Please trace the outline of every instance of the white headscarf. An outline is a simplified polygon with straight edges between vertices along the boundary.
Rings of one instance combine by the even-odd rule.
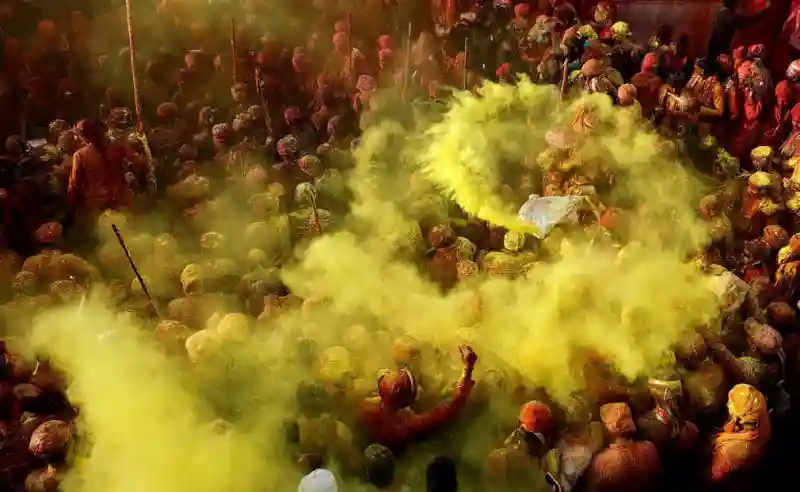
[[[298,492],[338,492],[338,488],[336,480],[333,474],[329,471],[325,469],[317,469],[303,477],[298,487]]]

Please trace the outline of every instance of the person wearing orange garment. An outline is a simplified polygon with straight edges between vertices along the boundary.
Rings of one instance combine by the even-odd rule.
[[[85,225],[93,225],[101,213],[108,209],[116,210],[129,208],[132,204],[133,192],[126,177],[127,169],[125,161],[133,163],[135,167],[144,167],[147,161],[134,151],[125,139],[121,139],[109,142],[105,134],[105,127],[100,121],[85,118],[76,124],[75,131],[86,145],[73,154],[73,164],[67,188],[67,200],[69,205],[75,207],[77,215],[86,221]]]
[[[734,486],[749,482],[749,473],[762,462],[772,435],[772,427],[768,411],[766,399],[763,394],[754,387],[747,384],[738,384],[729,391],[727,405],[729,417],[722,431],[716,434],[712,440],[711,463],[708,475],[713,484]]]
[[[651,441],[634,441],[637,430],[630,407],[624,403],[612,403],[601,406],[600,411],[601,421],[605,427],[609,445],[595,456],[586,472],[586,490],[594,492],[629,492],[647,490],[658,480],[661,470],[661,464],[657,449]]]
[[[359,421],[373,443],[381,444],[396,452],[403,450],[413,440],[454,420],[465,406],[475,383],[472,374],[478,358],[469,346],[460,346],[460,352],[464,370],[451,400],[445,402],[426,412],[417,414],[410,410],[409,406],[414,403],[417,395],[417,386],[415,377],[407,368],[383,375],[378,382],[378,398],[366,400],[361,406]]]

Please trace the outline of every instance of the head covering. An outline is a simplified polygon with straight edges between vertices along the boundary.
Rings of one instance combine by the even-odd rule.
[[[381,376],[378,382],[378,393],[381,399],[390,406],[397,408],[404,408],[410,405],[416,399],[417,391],[416,381],[412,373],[406,369],[400,369],[399,371]]]
[[[747,47],[747,56],[755,58],[761,58],[765,56],[766,52],[766,47],[762,44],[755,44]]]
[[[170,102],[160,104],[157,108],[157,117],[162,120],[171,120],[176,118],[179,114],[179,109],[177,104]]]
[[[658,67],[659,60],[657,53],[650,52],[645,55],[641,64],[641,72],[648,72]]]
[[[72,433],[69,424],[60,420],[49,420],[36,428],[31,437],[29,444],[29,451],[36,456],[46,456],[64,451],[72,441]]]
[[[222,123],[216,124],[212,127],[212,138],[223,141],[230,139],[233,135],[233,131],[231,127],[228,123]]]
[[[745,324],[747,330],[748,338],[753,347],[760,353],[764,355],[778,355],[782,348],[782,337],[775,329],[768,325],[764,325],[759,323],[753,323],[749,324]]]
[[[334,475],[329,471],[325,469],[316,469],[302,478],[298,487],[298,492],[338,492],[338,486]]]
[[[762,393],[753,386],[746,384],[737,384],[728,392],[728,410],[731,417],[735,417],[739,419],[741,423],[757,423],[767,410],[766,400]]]
[[[748,179],[748,183],[749,185],[759,189],[763,189],[768,187],[772,185],[772,180],[769,174],[763,171],[759,171],[752,174]]]
[[[600,60],[594,59],[590,59],[584,63],[580,70],[582,75],[589,77],[595,77],[601,75],[603,72],[603,64]]]
[[[189,360],[193,362],[198,362],[206,357],[212,356],[220,350],[222,343],[219,336],[215,331],[208,329],[204,329],[196,332],[186,339],[185,346]]]
[[[631,32],[628,23],[622,21],[618,21],[613,24],[611,28],[612,37],[616,39],[631,37]]]
[[[205,233],[201,235],[200,240],[200,248],[207,251],[212,250],[217,250],[221,248],[226,242],[226,238],[223,234],[214,231],[210,231]]]
[[[758,146],[751,150],[750,156],[753,161],[759,160],[770,159],[773,154],[773,149],[768,146]]]
[[[793,60],[789,65],[786,70],[785,75],[786,73],[786,79],[792,82],[797,82],[800,78],[800,60]]]
[[[59,223],[55,222],[50,222],[44,224],[37,229],[36,236],[38,242],[43,245],[50,245],[59,241],[62,235],[63,229]]]
[[[411,337],[405,336],[394,340],[391,352],[393,361],[398,365],[406,365],[419,357],[420,348],[417,340]]]
[[[510,63],[502,63],[496,71],[496,75],[498,78],[502,78],[507,77],[511,74],[512,67],[511,67]]]
[[[455,233],[449,225],[445,224],[441,224],[433,227],[428,234],[428,239],[432,247],[437,248],[448,246],[455,240]]]
[[[193,334],[190,328],[181,322],[173,320],[162,320],[155,329],[154,335],[156,340],[160,343],[167,346],[171,346],[175,345],[184,347],[186,340]]]
[[[586,24],[579,27],[577,31],[578,36],[583,40],[592,39],[597,39],[598,35],[590,24]]]
[[[456,251],[456,255],[458,260],[472,260],[477,252],[477,246],[468,239],[460,236],[455,238],[454,243]]]
[[[517,4],[514,8],[514,13],[515,17],[527,18],[531,12],[531,8],[529,4],[524,2]]]
[[[367,481],[371,484],[379,488],[384,488],[390,486],[394,480],[395,466],[395,457],[391,451],[384,446],[377,444],[371,444],[364,450],[364,465]]]
[[[637,89],[633,84],[627,83],[622,85],[618,89],[618,99],[621,101],[631,101],[636,100],[637,96]]]
[[[360,92],[366,92],[373,91],[377,89],[377,83],[374,77],[369,75],[363,74],[358,77],[356,84],[356,89]]]
[[[795,323],[796,315],[795,309],[791,307],[788,303],[782,302],[772,302],[767,307],[767,314],[771,323],[779,327],[790,327]]]
[[[228,313],[222,318],[216,328],[217,332],[223,340],[229,340],[239,342],[247,341],[250,335],[249,320],[246,315],[239,313]]]
[[[378,37],[378,45],[381,50],[395,50],[395,45],[392,35],[385,34]]]
[[[778,225],[769,225],[764,228],[762,237],[772,250],[777,250],[782,247],[787,245],[789,242],[789,238],[788,233],[785,229]]]
[[[680,376],[671,372],[665,372],[664,374],[648,378],[647,384],[651,395],[655,398],[665,400],[674,398],[680,396],[682,391],[682,385]]]
[[[610,403],[600,407],[600,416],[602,422],[609,434],[615,437],[636,433],[636,428],[630,407],[624,403]]]
[[[548,405],[537,400],[533,400],[526,403],[521,407],[519,416],[520,428],[527,432],[543,435],[547,434],[554,429],[554,425],[552,413]]]
[[[277,149],[280,156],[285,159],[292,159],[296,158],[299,148],[299,142],[296,137],[290,135],[286,135],[279,140],[277,144]]]
[[[298,160],[298,165],[300,169],[308,173],[316,169],[318,169],[322,166],[322,162],[318,157],[314,155],[309,154],[302,157]]]
[[[202,286],[203,272],[202,267],[198,264],[188,264],[182,271],[180,275],[180,280],[184,293],[196,286]]]

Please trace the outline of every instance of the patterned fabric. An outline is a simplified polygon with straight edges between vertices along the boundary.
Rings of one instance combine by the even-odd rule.
[[[277,143],[277,149],[280,156],[285,159],[292,159],[296,158],[300,146],[299,142],[296,137],[291,135],[287,135],[280,139]]]
[[[738,384],[730,390],[728,398],[728,407],[730,418],[723,431],[715,436],[713,444],[713,454],[711,468],[711,476],[714,481],[721,481],[731,473],[741,469],[749,468],[759,463],[766,453],[767,446],[771,438],[771,423],[769,417],[766,399],[762,393],[752,386],[744,384]]]

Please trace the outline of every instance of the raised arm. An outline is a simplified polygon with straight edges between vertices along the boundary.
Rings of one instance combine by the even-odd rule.
[[[478,358],[471,348],[466,346],[461,346],[460,350],[464,369],[452,399],[426,412],[412,416],[400,423],[392,430],[393,440],[397,442],[408,441],[419,435],[433,430],[455,419],[465,405],[475,384],[472,378],[473,369]]]

